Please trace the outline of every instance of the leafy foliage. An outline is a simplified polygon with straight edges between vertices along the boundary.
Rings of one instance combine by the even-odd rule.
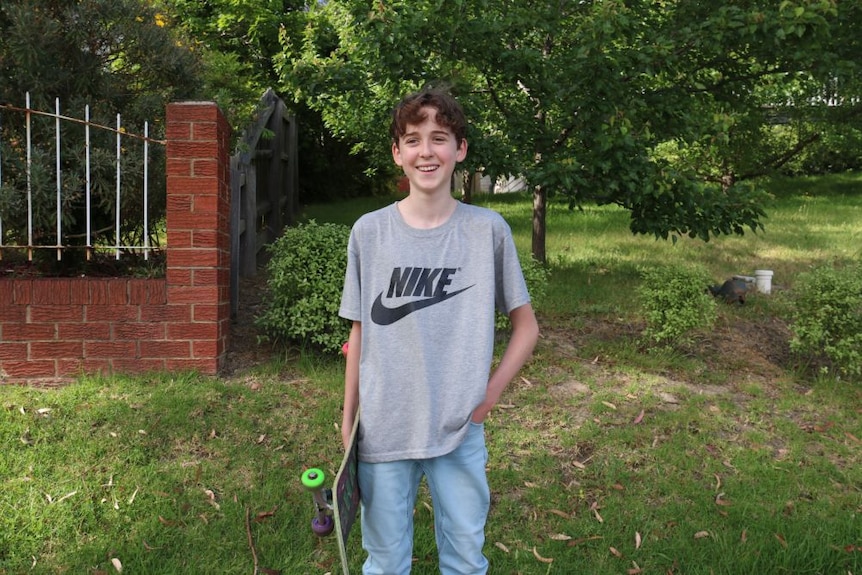
[[[202,60],[202,91],[219,104],[233,127],[235,136],[239,136],[256,112],[254,105],[267,89],[272,88],[286,101],[290,94],[281,89],[277,68],[284,59],[290,59],[299,51],[308,14],[307,3],[303,0],[210,0],[204,3],[197,0],[160,0],[172,23],[186,32]],[[367,162],[363,154],[350,154],[353,144],[326,128],[318,111],[311,109],[303,102],[287,102],[299,125],[301,136],[298,141],[298,155],[303,161],[298,176],[299,194],[306,201],[317,201],[365,195],[378,183],[365,177]],[[338,165],[340,177],[332,178],[332,167]]]
[[[328,223],[320,224],[313,220],[287,229],[282,237],[270,246],[271,258],[267,266],[268,282],[263,311],[256,322],[273,340],[294,342],[311,346],[326,352],[338,352],[348,337],[350,325],[338,315],[346,268],[346,251],[350,230],[348,226]]]
[[[708,274],[699,268],[681,266],[675,267],[642,268],[640,272],[642,281],[638,288],[638,293],[643,309],[646,326],[643,335],[649,347],[669,347],[688,342],[692,330],[707,329],[714,324],[717,312],[714,298],[706,292],[705,286],[709,283]]]
[[[793,335],[790,345],[793,351],[811,358],[825,357],[839,374],[859,377],[862,373],[862,266],[857,265],[843,268],[821,266],[799,277],[795,288],[796,296],[791,330]]]
[[[310,7],[301,55],[295,49],[282,62],[282,80],[298,98],[320,112],[333,133],[360,139],[381,169],[390,164],[385,130],[389,109],[403,93],[433,82],[447,83],[461,100],[472,122],[467,166],[494,175],[522,175],[535,193],[532,255],[543,262],[546,200],[558,195],[573,208],[587,203],[616,204],[632,211],[632,232],[664,237],[688,235],[704,239],[762,228],[764,196],[752,186],[738,184],[776,170],[817,138],[806,119],[820,118],[823,126],[839,125],[859,115],[853,99],[860,94],[859,35],[852,32],[862,18],[856,4],[821,1],[686,3],[451,1],[394,1],[369,5],[363,0],[332,0]],[[778,116],[793,120],[791,138],[780,142],[764,137]],[[664,156],[658,149],[670,145],[675,153]]]

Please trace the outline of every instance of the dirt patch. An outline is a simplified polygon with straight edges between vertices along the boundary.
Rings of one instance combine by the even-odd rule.
[[[263,338],[264,334],[255,324],[255,319],[262,309],[267,280],[265,271],[260,269],[255,277],[240,278],[238,305],[237,313],[231,324],[230,341],[222,376],[230,376],[245,372],[270,360],[275,352],[275,348]]]

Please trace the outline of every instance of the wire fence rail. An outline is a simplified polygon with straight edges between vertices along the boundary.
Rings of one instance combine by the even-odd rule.
[[[55,111],[33,109],[29,91],[25,96],[25,107],[0,103],[0,194],[26,195],[26,231],[13,233],[7,216],[0,209],[0,260],[6,250],[25,251],[28,262],[33,260],[35,250],[47,249],[55,250],[58,262],[70,248],[84,248],[88,260],[99,250],[113,251],[117,260],[125,252],[134,252],[148,259],[157,246],[151,245],[152,232],[150,218],[151,187],[150,182],[151,145],[165,146],[166,141],[149,136],[149,122],[144,122],[142,135],[128,132],[123,124],[121,115],[117,113],[115,127],[91,122],[89,105],[85,106],[83,119],[61,114],[59,98],[55,99]],[[93,228],[95,218],[93,168],[94,139],[91,129],[112,134],[115,141],[113,156],[114,169],[113,242],[105,241],[111,230]],[[68,176],[63,156],[64,148],[63,123],[83,126],[83,170],[82,189],[73,189],[71,194],[83,196],[83,226],[69,212],[69,186],[64,187],[64,176]],[[34,155],[51,147],[54,154],[54,233],[46,234],[36,226]],[[140,178],[141,201],[139,205],[125,208],[139,213],[123,214],[123,193],[126,180],[133,175]],[[34,142],[34,118],[53,118],[53,142]],[[9,172],[23,164],[23,190],[7,184]],[[129,154],[141,153],[139,174],[130,174],[124,171],[124,164],[129,164]],[[141,239],[139,243],[131,244],[126,241],[129,236],[123,224],[130,219],[139,232],[131,236]],[[70,238],[83,238],[83,243],[69,243]],[[4,125],[3,119],[12,118],[13,123]],[[23,116],[23,143],[21,137],[21,116]],[[128,142],[138,142],[141,146],[129,146]],[[67,223],[73,232],[64,228]],[[48,244],[47,235],[53,235]],[[16,203],[10,200],[5,205]]]

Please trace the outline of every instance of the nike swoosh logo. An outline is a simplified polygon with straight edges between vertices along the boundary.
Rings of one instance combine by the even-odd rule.
[[[371,311],[371,318],[373,322],[379,325],[390,325],[402,319],[411,313],[431,306],[440,303],[457,295],[474,286],[467,287],[450,293],[444,293],[440,295],[424,299],[406,303],[393,308],[386,307],[382,302],[383,293],[381,292],[374,301]]]

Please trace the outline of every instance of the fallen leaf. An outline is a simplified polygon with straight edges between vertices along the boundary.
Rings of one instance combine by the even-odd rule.
[[[625,488],[622,484],[618,483],[616,483],[612,485],[612,488],[618,491],[623,491],[626,489]]]
[[[586,467],[582,462],[575,460],[572,463],[573,466],[579,469],[584,470]]]
[[[550,536],[550,539],[557,541],[567,541],[571,540],[571,537],[565,534],[559,533],[558,534],[554,534]]]
[[[748,530],[744,529],[741,534],[740,540],[743,544],[744,543],[747,541],[747,531]]]
[[[594,509],[592,510],[596,519],[599,523],[603,523],[603,519],[599,513],[597,509]]]
[[[59,503],[65,500],[66,499],[71,497],[77,494],[77,490],[69,493],[56,500],[55,503]]]
[[[160,514],[158,517],[159,522],[167,526],[174,526],[178,523],[177,522],[168,520],[163,517]]]
[[[256,441],[257,444],[260,444],[264,442],[267,436],[266,434],[260,434]]]
[[[724,493],[718,493],[715,498],[715,501],[716,505],[723,506],[730,506],[732,503],[728,501],[723,498],[724,497]]]
[[[549,564],[553,562],[555,560],[552,558],[542,557],[537,551],[536,547],[534,546],[532,551],[535,558],[540,562]]]
[[[260,522],[266,519],[274,516],[277,509],[275,506],[272,510],[268,511],[259,512],[255,517],[254,522]]]
[[[645,411],[642,409],[636,418],[635,418],[632,423],[636,425],[641,423],[642,422],[645,415]]]
[[[610,548],[609,546],[609,550],[611,554],[618,558],[622,558],[623,556],[621,552],[616,549],[616,548],[611,546]]]
[[[526,487],[531,488],[536,488],[537,486],[538,485],[532,482],[526,481],[525,480],[524,484]]]
[[[601,403],[605,406],[613,410],[617,410],[617,406],[614,404],[607,401],[602,401]]]
[[[495,546],[499,549],[508,554],[510,551],[507,546],[500,542],[495,542]]]
[[[716,480],[716,484],[715,491],[719,491],[722,485],[722,482],[720,477],[718,474],[714,474],[714,476]]]
[[[635,549],[639,549],[641,546],[642,542],[642,538],[640,533],[636,531],[635,536]]]
[[[642,573],[643,572],[642,570],[636,562],[632,561],[633,567],[627,570],[627,575],[638,575]]]
[[[694,538],[697,539],[705,538],[710,536],[709,532],[704,530],[702,531],[698,531],[698,532],[694,534]]]
[[[549,512],[565,519],[571,519],[571,515],[563,511],[556,509],[550,509]]]
[[[784,548],[787,548],[787,543],[783,536],[780,534],[775,533],[777,534],[774,534],[775,537]]]
[[[830,428],[834,426],[834,422],[830,421],[823,425],[815,425],[814,427],[814,431],[821,433],[829,430]]]
[[[116,558],[111,558],[111,562],[115,569],[118,573],[122,573],[123,568],[122,564],[120,560]]]
[[[845,435],[850,439],[855,442],[858,443],[862,442],[862,441],[851,433],[845,431]]]

